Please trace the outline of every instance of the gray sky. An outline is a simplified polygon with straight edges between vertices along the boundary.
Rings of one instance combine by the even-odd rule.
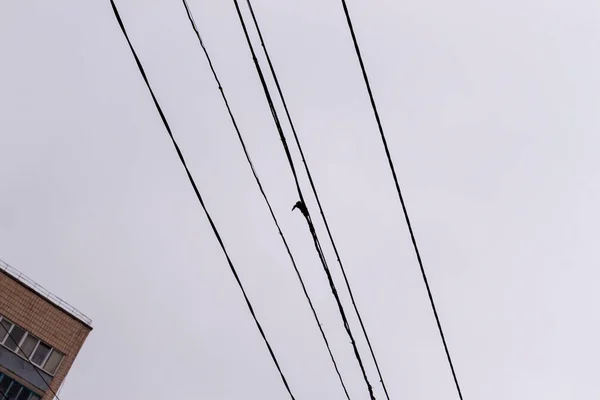
[[[596,305],[600,302],[597,242],[600,198],[598,148],[600,92],[600,2],[589,0],[426,1],[350,0],[349,5],[436,300],[466,400],[599,398],[600,317]],[[68,378],[60,399],[283,399],[287,396],[204,216],[195,198],[106,1],[4,1],[0,6],[0,183],[0,256],[92,317],[95,328]],[[357,299],[393,399],[457,399],[351,44],[339,0],[255,0],[254,4]],[[293,389],[298,399],[343,399],[342,392],[293,270],[254,182],[207,65],[179,1],[123,0],[117,2],[129,33]],[[301,215],[289,211],[298,198],[231,1],[189,1],[255,162],[321,316],[354,400],[368,397]],[[331,257],[335,279],[340,274]]]

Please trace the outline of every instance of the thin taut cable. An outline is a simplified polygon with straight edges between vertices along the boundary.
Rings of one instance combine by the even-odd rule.
[[[277,369],[291,399],[296,400],[290,388],[272,348],[255,313],[252,305],[245,291],[236,269],[231,260],[219,233],[206,207],[203,199],[175,138],[159,103],[149,82],[143,67],[134,49],[123,24],[119,13],[113,0],[110,0],[117,21],[127,42],[138,67],[140,73],[150,93],[155,106],[160,116],[164,126],[178,155],[180,161],[185,170],[186,174],[200,204],[204,211],[215,236],[225,256],[231,271],[242,293],[247,306],[266,345],[272,359]]]
[[[351,19],[345,0],[341,1],[356,53],[359,62],[366,87],[382,141],[390,169],[391,170],[397,193],[401,204],[404,216],[407,224],[414,249],[433,312],[451,371],[459,397],[462,400],[463,397],[449,350],[438,314],[419,250],[401,190],[395,169],[379,115],[363,60],[360,51]]]
[[[264,200],[267,206],[273,221],[278,231],[302,288],[304,294],[306,298],[325,344],[330,357],[338,377],[347,399],[351,400],[342,377],[319,318],[313,304],[290,248],[284,235],[260,180],[254,166],[241,133],[231,109],[223,88],[214,67],[211,59],[202,39],[186,0],[182,0],[189,20],[204,53],[225,105],[252,173]]]
[[[287,118],[289,123],[305,169],[313,194],[315,198],[329,238],[331,243],[343,276],[346,287],[349,293],[352,305],[356,314],[376,369],[387,399],[390,399],[381,371],[363,321],[359,311],[343,264],[333,237],[318,194],[300,142],[286,102],[276,73],[269,54],[250,0],[246,0],[256,29],[268,64]]]
[[[332,277],[323,252],[305,201],[288,145],[280,123],[279,118],[263,74],[262,69],[259,64],[243,17],[240,9],[238,0],[233,0],[240,22],[242,28],[248,45],[268,104],[287,158],[289,166],[292,172],[300,201],[296,205],[300,207],[308,225],[313,241],[329,283],[332,293],[334,297],[347,334],[349,338],[369,393],[371,400],[375,399],[373,388],[368,377],[353,334],[334,282]]]

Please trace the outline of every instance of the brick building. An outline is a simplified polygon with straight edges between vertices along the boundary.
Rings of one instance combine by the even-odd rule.
[[[89,333],[92,329],[90,319],[67,303],[52,294],[10,266],[0,260],[0,400],[51,400],[59,389]]]

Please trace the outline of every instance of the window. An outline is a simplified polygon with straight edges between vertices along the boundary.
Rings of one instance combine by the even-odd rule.
[[[0,325],[0,343],[3,343],[5,338],[7,337],[13,325],[12,323],[5,319],[0,320],[1,327]]]
[[[39,396],[24,386],[4,374],[0,373],[0,395],[2,399],[11,400],[40,400]]]
[[[22,339],[26,332],[24,329],[16,325],[13,325],[13,327],[5,341],[5,346],[14,351],[16,351]]]
[[[17,400],[17,399],[20,395],[23,389],[23,386],[13,381],[11,385],[8,389],[4,394],[5,398],[8,400]]]
[[[51,347],[40,341],[35,351],[34,352],[32,357],[30,358],[32,362],[40,367],[44,365],[44,363],[49,355],[51,350]]]
[[[44,370],[45,370],[53,376],[56,372],[63,358],[63,354],[55,350],[53,350],[45,365],[44,366]]]
[[[25,357],[26,358],[30,358],[31,354],[37,345],[39,341],[39,339],[32,335],[28,333],[27,335],[19,347],[20,347],[18,354]]]
[[[25,330],[17,325],[4,318],[0,314],[0,344],[16,353],[22,357],[28,359],[35,365],[54,376],[62,361],[64,355]],[[1,396],[0,400],[4,400]]]
[[[9,390],[10,386],[12,386],[12,380],[8,378],[1,374],[0,373],[0,377],[4,377],[4,379],[0,378],[0,394],[3,395]]]

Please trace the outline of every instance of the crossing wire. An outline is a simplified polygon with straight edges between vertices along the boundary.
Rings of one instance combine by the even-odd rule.
[[[299,181],[292,157],[275,107],[270,92],[250,38],[246,24],[240,8],[238,0],[233,0],[239,19],[242,28],[265,95],[268,104],[288,161],[289,166],[293,175],[298,195],[300,199],[298,203],[305,217],[316,250],[318,254],[334,297],[347,334],[350,340],[352,346],[364,380],[367,386],[370,398],[374,400],[375,398],[372,386],[367,375],[362,358],[359,351],[336,287],[332,277],[313,223],[309,213]]]
[[[295,259],[292,254],[286,238],[281,229],[277,219],[257,173],[248,151],[244,140],[228,101],[207,49],[201,36],[194,19],[192,13],[186,0],[182,0],[184,6],[189,20],[207,60],[209,66],[217,85],[242,148],[253,175],[279,234],[301,285],[303,291],[325,344],[339,380],[347,399],[350,400],[350,397],[331,349],[330,345],[319,318],[298,268]]]
[[[206,216],[214,234],[225,256],[230,269],[242,293],[248,309],[263,339],[271,357],[280,375],[282,381],[291,399],[296,400],[272,348],[256,315],[252,305],[247,295],[239,276],[213,220],[205,204],[202,196],[188,167],[184,157],[176,140],[175,139],[167,120],[157,99],[146,75],[145,71],[136,53],[127,33],[117,8],[113,0],[110,0],[111,5],[117,21],[126,40],[140,72],[147,87],[157,110],[181,163],[185,170],[187,177]]]
[[[390,399],[381,370],[363,320],[356,303],[354,295],[348,278],[327,219],[309,167],[305,158],[304,152],[301,144],[286,101],[273,64],[266,45],[257,19],[250,0],[246,0],[249,9],[266,59],[275,84],[294,138],[300,154],[304,168],[306,173],[322,219],[331,244],[343,277],[345,285],[349,294],[353,308],[356,314],[364,337],[375,366],[382,386],[387,399]]]

